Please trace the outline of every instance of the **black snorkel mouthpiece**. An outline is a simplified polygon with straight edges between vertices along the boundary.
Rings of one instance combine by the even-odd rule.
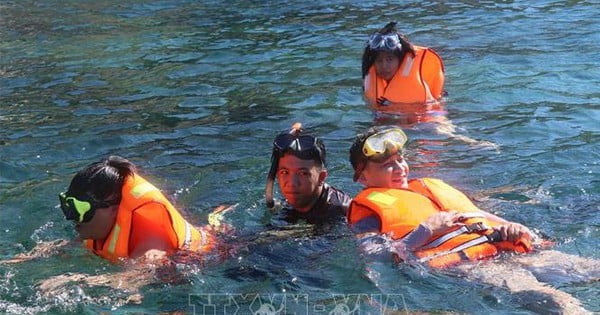
[[[297,122],[292,125],[291,131],[282,133],[276,137],[273,143],[273,149],[271,159],[271,166],[267,178],[265,190],[266,205],[269,209],[274,207],[274,200],[273,195],[274,183],[278,167],[279,160],[286,148],[280,145],[279,141],[283,136],[287,136],[298,137],[302,131],[302,127],[301,123]]]

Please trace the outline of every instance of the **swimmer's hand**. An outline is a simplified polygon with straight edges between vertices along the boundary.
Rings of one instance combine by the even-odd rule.
[[[439,212],[430,216],[423,222],[420,224],[431,231],[433,235],[443,233],[452,228],[458,226],[465,224],[459,222],[462,216],[455,211],[450,211],[446,212]]]
[[[152,249],[144,253],[143,257],[142,255],[142,260],[147,263],[161,262],[167,258],[167,252],[162,250]]]
[[[221,233],[227,234],[231,233],[234,229],[232,226],[224,222],[223,222],[225,218],[225,214],[235,209],[238,204],[232,205],[220,205],[215,208],[208,216],[208,222],[210,227],[214,230]]]
[[[502,225],[493,228],[498,231],[499,231],[503,241],[515,242],[520,239],[524,237],[532,238],[534,235],[528,228],[521,224],[512,222],[508,222]]]

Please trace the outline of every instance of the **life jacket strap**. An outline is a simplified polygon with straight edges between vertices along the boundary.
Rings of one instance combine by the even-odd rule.
[[[424,263],[422,262],[427,262],[431,260],[441,256],[459,252],[463,251],[465,249],[481,244],[489,242],[490,243],[494,242],[501,241],[501,236],[499,236],[500,232],[496,231],[488,235],[483,235],[479,237],[466,242],[453,248],[449,250],[437,253],[437,254],[419,259],[419,262]]]
[[[461,226],[460,228],[452,231],[443,235],[420,248],[420,249],[424,250],[433,248],[437,247],[441,245],[447,241],[453,238],[466,233],[478,233],[489,230],[490,228],[482,222],[477,222],[475,223]]]

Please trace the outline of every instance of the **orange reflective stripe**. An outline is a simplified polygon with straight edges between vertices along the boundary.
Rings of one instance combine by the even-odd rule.
[[[110,239],[107,250],[109,254],[114,255],[115,255],[115,251],[120,232],[120,226],[117,224],[116,224],[109,238]]]
[[[407,77],[410,75],[414,61],[414,58],[409,54],[407,54],[405,58],[405,62],[403,63],[402,72],[402,76]]]

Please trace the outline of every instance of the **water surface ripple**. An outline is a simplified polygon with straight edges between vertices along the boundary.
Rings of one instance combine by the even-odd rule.
[[[118,154],[133,160],[193,221],[202,225],[213,206],[240,203],[227,219],[241,234],[250,235],[265,229],[263,192],[272,137],[295,121],[301,121],[324,138],[328,149],[330,182],[354,194],[361,188],[353,182],[347,153],[354,135],[375,122],[361,97],[360,59],[367,35],[394,19],[414,43],[434,47],[445,61],[448,116],[459,135],[497,145],[496,149],[475,145],[438,133],[433,125],[406,126],[413,175],[440,177],[472,195],[483,208],[538,229],[556,241],[557,250],[598,259],[600,212],[600,71],[598,55],[600,48],[599,4],[595,1],[403,1],[364,2],[346,1],[231,1],[227,2],[176,0],[148,1],[20,1],[0,2],[0,234],[0,255],[3,260],[31,249],[37,242],[75,236],[58,209],[56,194],[65,188],[75,171],[108,154]],[[189,295],[209,293],[305,293],[327,313],[335,307],[334,293],[400,294],[410,310],[527,314],[502,290],[491,290],[455,277],[395,268],[389,261],[373,262],[361,256],[343,227],[307,234],[295,232],[290,237],[246,243],[231,259],[193,275],[187,285],[171,286],[158,284],[142,288],[145,298],[139,305],[120,302],[127,292],[104,287],[92,288],[68,285],[62,295],[48,299],[37,292],[35,282],[72,271],[99,274],[114,272],[119,269],[87,255],[83,250],[18,265],[0,265],[0,313],[152,313],[176,311],[192,312]],[[561,289],[579,298],[588,310],[600,312],[598,283],[560,283]]]

